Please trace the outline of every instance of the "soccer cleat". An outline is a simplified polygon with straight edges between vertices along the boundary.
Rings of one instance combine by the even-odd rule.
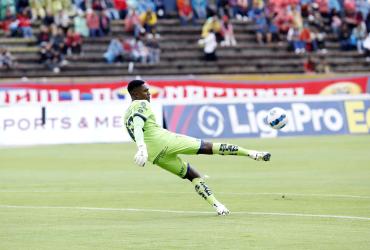
[[[270,161],[271,155],[269,152],[252,151],[249,151],[249,155],[248,156],[252,159],[256,160],[257,161]]]
[[[218,215],[222,216],[226,216],[230,214],[230,212],[223,204],[219,203],[215,204],[213,206],[215,209]]]

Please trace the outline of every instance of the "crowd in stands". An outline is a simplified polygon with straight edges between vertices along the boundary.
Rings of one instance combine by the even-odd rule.
[[[142,41],[141,36],[137,37],[129,38],[125,39],[119,38],[115,38],[111,40],[106,52],[104,53],[104,57],[107,62],[111,64],[111,63],[128,61],[129,62],[137,62],[153,64],[160,62],[160,50],[158,42],[155,37],[149,36],[146,41]]]
[[[365,54],[368,62],[370,59],[370,1],[366,0],[256,0],[218,0],[213,6],[206,1],[192,1],[192,10],[190,9],[188,0],[177,0],[180,19],[182,24],[190,23],[191,18],[201,18],[192,14],[184,15],[187,13],[195,12],[195,5],[201,2],[203,3],[202,7],[208,14],[208,18],[204,21],[201,37],[200,44],[204,45],[204,50],[206,50],[207,41],[213,39],[206,39],[210,30],[216,34],[216,40],[223,46],[236,46],[236,41],[232,25],[227,22],[230,19],[235,19],[243,21],[253,22],[255,26],[256,41],[260,44],[285,41],[288,43],[288,50],[293,51],[297,54],[304,54],[312,52],[317,52],[323,54],[327,53],[327,45],[328,38],[337,42],[341,50],[345,51],[352,50],[357,50],[359,54]],[[311,62],[311,57],[306,60]]]
[[[370,62],[370,1],[366,0],[176,0],[178,15],[181,25],[195,25],[199,19],[203,24],[202,31],[199,44],[204,47],[205,60],[217,60],[216,51],[218,44],[222,46],[234,46],[238,44],[235,36],[232,21],[251,22],[255,24],[256,43],[261,44],[286,41],[290,50],[297,54],[316,52],[323,54],[327,53],[327,42],[329,38],[337,42],[342,51],[356,50],[361,54],[365,54]],[[117,37],[112,40],[103,56],[108,63],[127,61],[146,63],[157,63],[160,59],[159,34],[157,30],[158,19],[165,16],[165,2],[173,0],[3,0],[0,3],[0,26],[6,36],[27,38],[36,37],[40,48],[40,62],[57,71],[59,66],[66,63],[66,55],[82,56],[83,37],[102,37],[111,33],[110,27],[112,20],[123,20],[125,30],[131,37]],[[33,31],[33,24],[40,24],[38,33]]]
[[[159,34],[156,29],[158,16],[164,16],[164,10],[162,1],[158,0],[47,0],[1,0],[0,5],[0,28],[5,36],[10,37],[36,38],[39,46],[39,62],[57,73],[62,65],[69,64],[65,57],[69,55],[74,58],[82,55],[83,37],[101,37],[111,34],[111,20],[124,20],[124,29],[133,36],[124,40],[131,40],[121,44],[120,53],[116,51],[117,42],[123,39],[112,39],[107,52],[103,56],[109,63],[126,59],[138,62],[158,63],[160,51],[158,41]],[[33,31],[34,26],[38,26],[38,32]],[[117,58],[111,59],[115,53]]]

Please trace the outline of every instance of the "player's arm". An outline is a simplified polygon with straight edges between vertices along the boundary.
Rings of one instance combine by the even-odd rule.
[[[144,141],[144,135],[143,130],[145,122],[142,116],[134,116],[133,120],[134,130],[134,134],[135,140],[138,150],[135,156],[135,163],[139,165],[140,166],[144,166],[147,160],[148,156],[146,145]]]

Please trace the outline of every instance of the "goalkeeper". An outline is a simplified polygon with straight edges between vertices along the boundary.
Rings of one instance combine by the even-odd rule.
[[[135,162],[140,166],[144,166],[147,160],[180,177],[191,181],[195,188],[196,192],[210,204],[216,211],[220,215],[228,215],[229,211],[224,205],[217,200],[198,171],[193,168],[190,164],[182,160],[178,155],[183,154],[195,155],[196,154],[209,154],[230,155],[247,156],[255,160],[261,161],[269,161],[271,155],[267,152],[262,152],[246,149],[233,144],[205,142],[205,141],[171,132],[157,125],[154,114],[151,109],[150,104],[150,95],[149,88],[145,81],[139,80],[133,80],[128,85],[128,91],[132,99],[132,103],[126,112],[124,117],[125,125],[130,136],[136,143],[138,150],[135,156]]]

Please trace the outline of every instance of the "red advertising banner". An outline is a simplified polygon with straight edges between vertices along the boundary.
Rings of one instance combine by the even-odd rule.
[[[149,80],[148,82],[151,88],[152,98],[175,99],[214,98],[223,98],[276,97],[281,97],[300,96],[316,94],[324,95],[341,94],[358,94],[367,92],[368,77],[362,76],[360,77],[344,78],[298,81],[242,83],[229,82],[225,81],[197,80]],[[51,84],[37,83],[22,83],[0,84],[0,105],[9,104],[34,103],[54,103],[58,102],[99,101],[119,100],[128,98],[127,87],[127,81],[121,81],[117,82],[81,83],[55,83]]]

